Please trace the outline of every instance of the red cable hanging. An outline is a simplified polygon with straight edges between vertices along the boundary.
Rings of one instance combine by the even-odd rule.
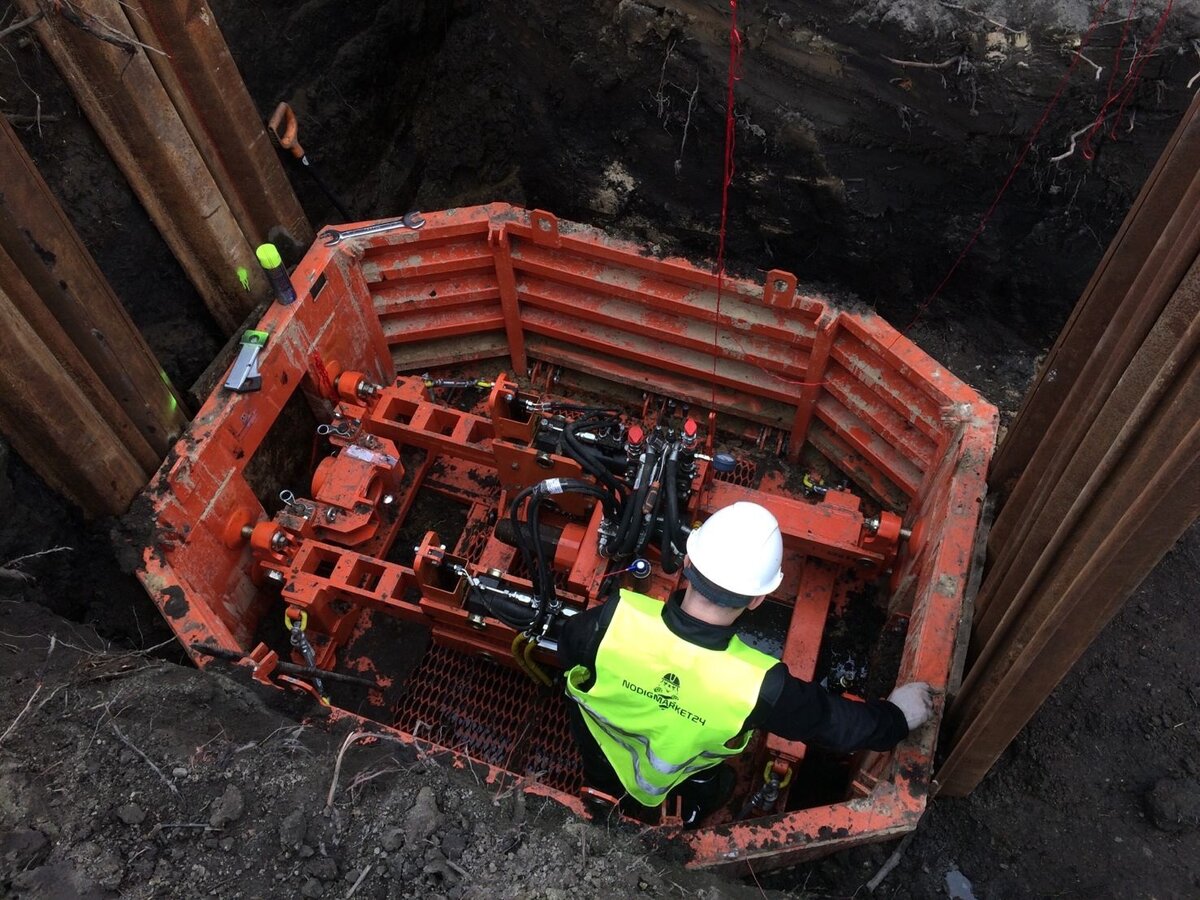
[[[714,321],[712,387],[711,409],[715,412],[717,363],[719,348],[720,309],[725,273],[725,252],[727,228],[729,190],[734,173],[734,151],[736,142],[734,104],[734,85],[740,78],[740,63],[742,48],[742,38],[737,26],[737,0],[729,0],[731,14],[729,63],[726,96],[726,117],[720,217],[716,263],[716,276],[717,280]]]
[[[1074,54],[1069,67],[1062,77],[1050,101],[1028,137],[1011,169],[971,237],[942,280],[920,305],[912,318],[899,333],[904,334],[913,327],[927,308],[939,295],[982,233],[1024,161],[1035,140],[1051,115],[1081,59],[1083,50],[1088,44],[1106,11],[1110,0],[1103,0]]]

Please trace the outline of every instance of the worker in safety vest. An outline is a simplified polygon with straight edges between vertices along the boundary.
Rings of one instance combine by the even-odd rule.
[[[834,695],[819,685],[794,677],[782,662],[745,644],[736,635],[736,622],[744,610],[757,608],[781,583],[782,537],[775,517],[760,505],[740,501],[717,512],[689,536],[683,573],[689,585],[665,603],[630,591],[564,622],[558,653],[565,668],[572,730],[583,759],[585,780],[598,790],[651,807],[659,806],[674,789],[683,800],[685,824],[693,825],[726,800],[733,783],[732,771],[720,761],[744,751],[754,728],[839,751],[891,749],[931,715],[932,699],[929,685],[917,681],[896,688],[887,700],[856,702]]]

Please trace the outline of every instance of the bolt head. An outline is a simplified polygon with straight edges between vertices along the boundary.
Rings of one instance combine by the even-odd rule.
[[[776,292],[783,292],[787,290],[788,284],[785,280],[781,279],[775,279],[773,287]]]

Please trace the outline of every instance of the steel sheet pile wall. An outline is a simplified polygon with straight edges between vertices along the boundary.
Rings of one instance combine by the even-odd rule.
[[[188,420],[178,396],[6,120],[0,119],[0,427],[21,455],[47,482],[91,515],[123,512]]]
[[[945,792],[962,795],[972,789],[1124,600],[1200,511],[1200,100],[1198,96],[1160,160],[1046,362],[997,459],[992,484],[1010,492],[989,540],[990,567],[979,596],[968,676],[951,711],[952,751],[940,775]]]
[[[15,0],[24,14],[42,14],[33,28],[96,131],[224,333],[233,333],[258,300],[270,294],[253,247],[267,238],[294,242],[298,250],[307,245],[313,235],[205,0],[92,0],[81,22],[101,23],[111,40],[100,40],[66,15],[75,7],[32,0]]]

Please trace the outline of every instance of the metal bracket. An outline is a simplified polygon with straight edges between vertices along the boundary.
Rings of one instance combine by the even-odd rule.
[[[265,347],[270,335],[267,331],[246,330],[242,336],[238,355],[224,384],[225,388],[238,393],[254,392],[260,389],[262,380],[259,368],[259,355]]]
[[[536,244],[556,248],[561,246],[557,217],[550,213],[542,210],[534,210],[529,213],[532,230],[531,240]]]
[[[791,309],[796,306],[796,288],[797,280],[795,275],[789,272],[775,269],[768,272],[765,279],[763,291],[763,300],[767,305],[778,308]]]

